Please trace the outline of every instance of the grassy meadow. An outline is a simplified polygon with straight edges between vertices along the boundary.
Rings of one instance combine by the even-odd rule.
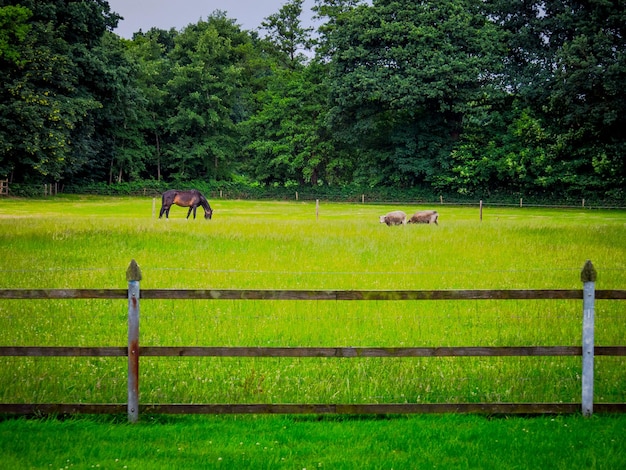
[[[626,213],[618,211],[570,210],[485,207],[481,223],[477,207],[440,207],[440,226],[416,225],[389,227],[378,222],[378,215],[399,207],[409,213],[420,207],[320,203],[318,211],[315,202],[213,201],[214,219],[185,219],[186,209],[174,206],[168,220],[157,218],[160,202],[149,198],[100,198],[75,196],[36,200],[0,199],[0,233],[3,256],[0,262],[0,288],[125,288],[125,269],[134,258],[142,268],[141,288],[442,289],[581,288],[580,272],[585,260],[591,259],[598,270],[597,289],[623,289],[626,285]],[[339,302],[315,301],[143,301],[141,305],[141,344],[145,346],[348,346],[359,347],[580,345],[581,341],[581,301]],[[376,358],[360,359],[274,358],[146,358],[142,359],[141,402],[285,402],[353,402],[580,401],[579,357],[543,358]],[[0,342],[5,345],[72,346],[122,346],[126,344],[126,303],[108,300],[10,301],[0,302]],[[2,358],[11,365],[0,372],[0,401],[30,401],[125,402],[125,358]],[[597,306],[596,340],[599,345],[626,345],[626,318],[622,301],[602,301]],[[597,401],[624,401],[623,358],[598,358]]]
[[[581,289],[580,272],[586,260],[591,259],[598,272],[597,289],[626,289],[626,211],[612,210],[485,207],[480,222],[478,207],[320,203],[292,202],[213,200],[214,219],[185,220],[187,209],[173,206],[169,220],[157,219],[161,202],[148,198],[62,196],[41,200],[0,199],[0,288],[126,288],[126,269],[133,258],[142,268],[141,288],[364,289]],[[323,301],[141,301],[141,346],[359,346],[368,347],[581,345],[582,301],[401,301],[345,302]],[[329,403],[580,402],[580,357],[511,358],[366,358],[362,359],[274,358],[142,358],[140,392],[142,403]],[[4,300],[0,302],[0,344],[6,346],[125,346],[127,302],[104,300]],[[122,403],[126,402],[126,358],[36,358],[0,357],[0,402]],[[596,402],[626,401],[626,359],[618,357],[596,357]],[[626,345],[626,306],[623,301],[596,302],[596,345]],[[378,223],[378,216],[392,210],[414,211],[428,208],[440,210],[439,224],[390,227]],[[386,462],[396,462],[394,468],[409,468],[415,446],[392,457],[392,448],[379,452],[352,445],[385,461],[352,466],[339,458],[331,468],[389,468]],[[274,426],[313,426],[307,418],[218,418],[226,429],[240,423],[239,433],[262,422],[266,432]],[[310,468],[318,464],[284,451],[280,460],[269,460],[261,467]],[[396,430],[431,422],[431,440],[444,433],[433,417],[398,418]],[[485,421],[476,417],[442,418],[478,436]],[[0,447],[12,428],[31,426],[19,420],[0,421]],[[626,462],[624,449],[609,442],[610,462]],[[328,428],[358,426],[360,419],[321,421]],[[462,449],[462,455],[448,467],[476,468]],[[514,441],[501,437],[529,459],[523,439]],[[196,426],[201,417],[172,419],[175,430],[181,421]],[[615,433],[615,421],[606,421],[611,439],[625,439]],[[371,429],[384,421],[367,421],[363,432],[376,435]],[[599,457],[592,451],[587,456],[573,452],[588,463]],[[236,432],[224,448],[240,444]],[[549,417],[533,423],[550,428]],[[111,433],[111,423],[93,423]],[[574,417],[571,426],[586,427]],[[427,466],[438,466],[437,458],[430,459]]]

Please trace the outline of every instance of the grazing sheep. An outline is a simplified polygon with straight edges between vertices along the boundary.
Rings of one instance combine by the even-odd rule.
[[[428,224],[433,223],[438,225],[438,215],[437,211],[431,210],[424,211],[419,211],[414,214],[407,223],[423,223]]]
[[[406,214],[402,211],[394,211],[380,217],[380,223],[384,223],[388,226],[395,225],[406,225]]]

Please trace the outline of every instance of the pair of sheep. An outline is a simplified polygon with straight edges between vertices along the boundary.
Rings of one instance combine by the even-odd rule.
[[[437,211],[431,210],[424,211],[417,211],[407,222],[407,217],[404,211],[394,211],[380,217],[380,223],[384,223],[389,226],[394,225],[405,225],[408,223],[424,223],[429,224],[433,223],[438,225],[438,215]]]

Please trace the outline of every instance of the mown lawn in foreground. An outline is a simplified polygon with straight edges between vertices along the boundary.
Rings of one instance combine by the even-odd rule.
[[[198,468],[275,469],[411,469],[434,468],[504,469],[617,469],[626,467],[626,416],[603,415],[585,419],[581,416],[499,417],[443,415],[437,416],[345,417],[241,416],[145,417],[138,425],[126,425],[123,418],[84,417],[68,419],[6,419],[0,422],[0,468],[58,469],[63,468],[193,469]]]

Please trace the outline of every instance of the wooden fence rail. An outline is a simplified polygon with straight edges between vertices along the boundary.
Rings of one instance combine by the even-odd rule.
[[[0,355],[17,357],[60,356],[128,357],[128,404],[36,404],[0,403],[0,413],[26,414],[75,413],[120,413],[127,411],[129,422],[137,422],[140,413],[221,413],[228,414],[251,413],[377,414],[398,413],[486,413],[493,414],[582,413],[587,416],[594,412],[626,412],[626,403],[593,403],[593,356],[626,356],[626,346],[595,346],[593,337],[595,300],[626,300],[626,290],[595,290],[595,271],[591,262],[587,262],[581,274],[583,290],[468,290],[370,291],[352,290],[346,291],[324,290],[208,290],[152,289],[140,291],[141,271],[133,259],[127,271],[128,289],[0,289],[0,299],[128,299],[129,330],[127,347],[84,347],[0,346]],[[550,299],[583,301],[583,340],[581,346],[473,347],[263,347],[143,347],[139,345],[139,319],[140,299],[264,300],[405,301],[436,300],[532,300]],[[139,404],[139,360],[141,356],[198,357],[307,357],[330,358],[413,357],[451,357],[574,356],[582,357],[582,403],[466,403],[444,404]]]
[[[149,289],[141,291],[141,298],[148,300],[323,300],[346,301],[371,301],[450,300],[583,300],[583,291],[574,289],[544,290],[417,290],[413,291],[379,290],[370,291],[362,290],[293,290],[199,289]],[[56,299],[127,299],[128,290],[122,289],[0,289],[0,299],[29,299],[33,300]],[[595,300],[626,300],[626,290],[595,290]]]

